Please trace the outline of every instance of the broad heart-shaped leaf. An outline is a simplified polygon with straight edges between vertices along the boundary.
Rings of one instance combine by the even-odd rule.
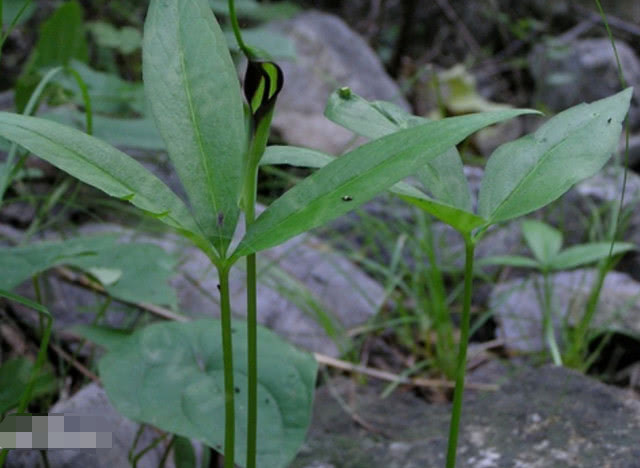
[[[628,110],[633,88],[629,88],[613,96],[590,104],[581,104],[558,114],[543,125],[533,134],[500,146],[489,159],[481,185],[478,207],[479,215],[489,220],[490,224],[521,216],[544,206],[561,196],[574,184],[593,175],[601,169],[617,146],[622,128],[621,124]]]
[[[75,238],[63,241],[34,243],[30,245],[10,248],[0,248],[0,269],[3,273],[0,277],[0,289],[10,290],[34,275],[58,265],[69,265],[82,270],[102,280],[108,276],[104,273],[111,273],[112,281],[102,282],[106,290],[114,297],[131,302],[142,302],[175,306],[177,301],[175,291],[167,285],[173,273],[176,260],[161,248],[155,245],[140,243],[117,243],[117,235],[101,235]]]
[[[159,179],[131,157],[96,138],[90,136],[82,132],[48,120],[9,113],[0,112],[0,136],[16,143],[43,159],[80,180],[101,190],[110,195],[127,201],[187,235],[192,237],[199,245],[205,244],[200,230],[188,209],[179,197]]]
[[[414,173],[416,169],[458,143],[472,133],[488,125],[532,111],[524,110],[508,110],[450,118],[397,132],[364,145],[336,159],[288,191],[268,207],[250,227],[232,257],[236,259],[242,256],[277,245],[294,236],[332,220],[358,207],[397,182]]]
[[[133,420],[150,424],[162,429],[182,436],[199,440],[220,452],[224,442],[224,417],[223,364],[219,320],[200,320],[186,323],[159,323],[148,326],[123,339],[120,345],[112,348],[99,364],[100,375],[109,398],[119,412]],[[258,327],[258,342],[260,361],[258,376],[258,429],[257,466],[273,468],[287,467],[303,442],[310,420],[317,365],[312,355],[297,350],[266,329]],[[236,388],[236,461],[241,467],[245,464],[247,372],[246,326],[244,322],[233,322],[234,381]]]
[[[428,119],[411,115],[392,103],[381,101],[369,102],[347,89],[342,89],[330,95],[324,114],[331,120],[361,136],[374,139],[390,134],[402,129],[414,127],[426,123]],[[452,208],[456,208],[469,213],[473,212],[470,192],[460,156],[457,150],[454,146],[419,168],[415,174],[422,184],[424,189],[433,196],[429,205],[422,208],[438,217],[437,213],[432,213],[432,208],[436,209],[440,202]]]
[[[524,220],[521,225],[523,235],[528,246],[540,264],[548,266],[561,249],[563,241],[562,233],[558,230],[545,223],[535,220]]]
[[[145,88],[157,126],[165,142],[172,161],[189,197],[194,214],[205,234],[214,244],[220,256],[224,257],[237,223],[245,150],[248,142],[241,92],[236,70],[230,56],[225,38],[216,21],[207,0],[151,0],[144,28],[143,65]]]
[[[589,264],[608,257],[611,249],[611,242],[599,242],[593,243],[577,245],[566,249],[553,257],[549,263],[550,268],[554,270],[563,270],[570,269]],[[613,248],[612,255],[615,255],[637,249],[634,244],[621,242],[615,242]]]

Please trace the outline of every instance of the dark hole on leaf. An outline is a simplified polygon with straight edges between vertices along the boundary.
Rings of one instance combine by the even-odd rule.
[[[610,116],[607,121],[608,125],[609,124],[612,122],[612,118]]]
[[[270,403],[269,399],[266,399],[264,400],[265,404],[269,404]]]
[[[236,333],[236,329],[232,328],[231,331],[232,334]]]
[[[235,387],[235,393],[238,393],[236,394],[240,393],[240,391],[239,387]]]
[[[221,286],[219,283],[216,285],[218,290],[220,291],[221,287]]]
[[[346,195],[342,197],[342,201],[348,202],[353,200],[352,196]]]
[[[224,221],[224,213],[220,212],[217,217],[217,222],[220,227],[223,225]]]

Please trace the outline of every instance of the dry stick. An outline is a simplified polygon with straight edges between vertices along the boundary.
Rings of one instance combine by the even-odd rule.
[[[314,353],[314,357],[319,363],[339,369],[365,375],[382,380],[415,386],[418,387],[455,388],[455,383],[451,381],[439,379],[413,378],[403,377],[392,373],[369,367],[355,364],[318,353]],[[467,383],[466,387],[472,389],[486,391],[497,391],[500,387],[493,384]]]
[[[101,383],[100,378],[96,374],[92,372],[86,367],[79,362],[57,345],[53,343],[50,343],[49,346],[55,352],[87,378],[99,384]]]

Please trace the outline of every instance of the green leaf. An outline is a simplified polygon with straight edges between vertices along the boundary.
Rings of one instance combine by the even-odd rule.
[[[157,130],[152,119],[146,118],[130,119],[109,117],[93,114],[93,136],[118,147],[139,149],[153,151],[165,151],[165,144]],[[86,118],[84,113],[69,107],[60,107],[39,116],[65,125],[71,126],[84,131]]]
[[[141,48],[142,42],[142,35],[139,30],[129,26],[118,28],[109,23],[102,21],[97,21],[86,24],[98,44],[103,47],[116,49],[123,54],[130,54]]]
[[[528,246],[540,264],[547,266],[551,263],[562,247],[563,237],[561,232],[545,223],[534,220],[524,220],[521,225],[523,235]]]
[[[0,414],[4,413],[11,409],[16,408],[19,404],[21,397],[27,386],[33,371],[33,363],[25,357],[18,357],[4,362],[0,367]],[[49,369],[43,369],[36,378],[31,393],[31,398],[35,398],[55,393],[58,389],[55,376]]]
[[[456,144],[473,132],[488,125],[532,111],[522,110],[510,110],[451,118],[400,131],[364,145],[342,156],[316,172],[283,195],[264,211],[247,232],[233,257],[236,258],[277,245],[296,235],[323,224],[356,208],[404,178],[414,173],[418,168]]]
[[[550,266],[553,270],[563,270],[570,269],[589,264],[608,257],[611,249],[611,243],[607,242],[601,242],[578,245],[566,249],[551,259]],[[632,250],[636,250],[636,246],[630,243],[617,242],[614,244],[612,256]]]
[[[173,445],[173,457],[176,468],[197,468],[196,454],[190,440],[184,437],[176,436]]]
[[[131,334],[129,331],[112,328],[104,326],[94,325],[77,325],[71,328],[72,332],[98,345],[103,347],[108,351],[115,350],[126,344]]]
[[[296,52],[295,45],[290,38],[267,27],[257,27],[255,28],[243,28],[242,33],[243,41],[252,48],[264,51],[268,57],[291,60],[296,60]],[[240,51],[233,30],[225,31],[225,36],[230,48],[235,51]]]
[[[515,255],[505,255],[503,256],[494,256],[482,258],[477,261],[479,266],[499,265],[523,268],[529,268],[540,269],[541,265],[536,261],[527,257]]]
[[[283,1],[279,1],[275,3],[259,3],[254,0],[236,0],[235,5],[236,13],[241,17],[257,21],[270,21],[289,18],[301,11],[301,7],[291,2]],[[210,0],[210,4],[214,12],[218,15],[223,15],[228,16],[228,0]]]
[[[69,258],[64,263],[81,269],[91,274],[99,280],[111,296],[131,303],[147,303],[177,307],[177,297],[174,289],[168,286],[169,279],[173,275],[176,259],[159,246],[151,244],[139,243],[115,243],[109,246],[96,250],[93,255],[77,256]],[[114,272],[118,273],[117,278],[113,276]]]
[[[75,257],[89,255],[94,255],[97,250],[110,247],[116,242],[116,235],[104,235],[72,239],[62,242],[42,242],[20,247],[0,248],[0,271],[6,272],[0,278],[0,289],[11,290],[25,280],[54,266],[64,264]]]
[[[533,134],[503,145],[496,150],[488,161],[480,191],[478,209],[481,216],[488,219],[490,224],[514,218],[541,208],[559,197],[576,183],[593,175],[604,165],[618,144],[624,118],[627,112],[632,94],[632,87],[613,96],[590,104],[582,104],[562,112],[548,121]]]
[[[44,242],[20,247],[0,248],[0,271],[8,272],[0,277],[0,289],[10,290],[34,275],[58,265],[66,265],[73,266],[91,274],[102,282],[103,286],[112,296],[125,301],[136,303],[140,302],[176,306],[177,298],[174,290],[168,286],[168,280],[172,275],[176,260],[161,248],[152,244],[134,243],[117,243],[116,235],[103,235],[76,238],[61,242]],[[115,271],[118,277],[113,277]]]
[[[78,2],[71,0],[61,5],[50,18],[45,21],[40,28],[38,40],[34,49],[35,59],[34,68],[39,68],[60,65],[66,65],[73,59],[88,62],[88,47],[85,33],[82,8]]]
[[[114,197],[126,200],[171,226],[187,233],[192,233],[197,237],[201,237],[200,230],[187,208],[180,198],[159,179],[132,158],[100,140],[68,127],[44,119],[0,112],[0,136],[17,143],[29,151],[84,182],[97,188]]]
[[[186,323],[158,323],[137,331],[117,348],[111,350],[99,363],[100,375],[109,398],[119,412],[130,419],[149,424],[187,438],[200,440],[220,452],[224,441],[224,406],[222,350],[219,320],[200,320]],[[312,355],[297,350],[261,326],[258,330],[258,343],[261,363],[258,376],[258,429],[257,466],[273,468],[287,467],[303,442],[310,420],[317,365]],[[247,390],[246,326],[244,322],[233,322],[234,378],[238,401],[246,400]],[[246,429],[246,406],[240,403],[236,408],[236,462],[244,467]]]
[[[205,234],[214,243],[220,256],[224,256],[234,233],[238,217],[244,158],[248,137],[246,130],[242,98],[236,70],[229,54],[226,41],[206,0],[151,0],[147,15],[144,34],[143,65],[145,88],[159,130],[164,139],[171,159],[190,199],[194,214]]]
[[[3,25],[8,27],[29,0],[3,0],[2,5],[2,11]],[[16,24],[19,25],[27,21],[32,16],[36,9],[36,2],[30,2],[22,14],[17,20]]]
[[[79,61],[72,61],[70,66],[79,74],[86,86],[91,99],[92,110],[97,113],[114,114],[125,114],[133,112],[145,115],[146,105],[143,86],[141,82],[130,82],[122,79],[116,75],[98,71]],[[70,74],[64,74],[56,77],[56,83],[74,94],[74,102],[79,105],[84,105],[80,89],[76,80]]]
[[[275,145],[267,147],[260,161],[260,165],[289,165],[298,167],[315,168],[321,168],[333,161],[335,157],[319,151],[300,147],[292,146]]]

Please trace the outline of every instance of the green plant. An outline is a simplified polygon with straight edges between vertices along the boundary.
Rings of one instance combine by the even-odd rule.
[[[543,282],[542,288],[543,324],[543,331],[547,346],[556,365],[562,365],[563,361],[555,336],[553,322],[551,272],[571,269],[594,263],[600,260],[608,258],[612,255],[618,255],[636,248],[632,243],[616,242],[613,246],[608,242],[595,242],[577,245],[561,250],[563,239],[561,232],[545,223],[533,220],[525,220],[521,225],[523,236],[534,258],[514,255],[488,257],[480,261],[479,265],[501,265],[536,269],[542,274]],[[577,346],[584,349],[584,344],[569,345],[569,347]],[[585,316],[590,324],[593,317]]]
[[[154,324],[123,339],[99,364],[105,387],[116,407],[127,416],[185,436],[198,438],[225,455],[225,467],[231,468],[236,460],[242,465],[278,467],[286,465],[302,442],[309,419],[316,364],[308,354],[300,353],[256,326],[255,254],[354,209],[440,155],[480,128],[531,111],[511,110],[466,116],[417,126],[380,139],[334,160],[279,198],[254,222],[256,180],[259,163],[267,143],[271,114],[283,78],[275,63],[256,60],[260,53],[244,45],[230,1],[235,36],[250,61],[245,81],[245,105],[223,34],[205,0],[169,1],[152,0],[145,24],[143,54],[145,88],[158,129],[189,197],[190,209],[172,191],[134,160],[107,144],[81,132],[50,121],[0,112],[0,135],[85,182],[117,198],[129,202],[180,232],[206,253],[220,273],[221,322]],[[248,257],[248,310],[247,327],[232,322],[229,298],[229,270],[241,257]],[[234,250],[229,248],[241,211],[245,216],[248,231]],[[236,414],[235,393],[247,394],[247,406]],[[257,370],[257,344],[265,343],[259,357],[268,365]],[[122,381],[138,382],[135,391],[122,391]],[[264,437],[256,441],[256,429],[262,420]],[[224,416],[224,430],[215,425]],[[247,439],[235,438],[237,428]],[[122,361],[131,363],[130,368],[122,370]],[[257,420],[258,403],[263,415]]]
[[[407,184],[398,184],[392,188],[393,192],[451,226],[462,235],[465,245],[465,272],[460,341],[456,369],[456,379],[447,458],[447,468],[455,467],[456,451],[466,364],[466,354],[469,335],[474,252],[476,244],[490,226],[519,217],[545,206],[558,198],[577,182],[591,176],[601,169],[616,148],[633,90],[629,88],[613,96],[590,104],[581,104],[556,115],[532,134],[500,146],[489,159],[481,185],[476,213],[472,208],[473,204],[460,157],[454,147],[429,161],[415,172],[424,191]],[[368,102],[344,88],[331,96],[325,113],[330,119],[360,135],[370,138],[401,134],[418,125],[424,125],[425,119],[411,116],[389,103],[381,102]],[[269,156],[269,161],[278,163],[278,152],[282,153],[282,160],[292,162],[295,152],[290,148],[285,151],[274,150]],[[300,151],[306,161],[318,152]],[[318,160],[326,161],[326,155],[319,155]]]

